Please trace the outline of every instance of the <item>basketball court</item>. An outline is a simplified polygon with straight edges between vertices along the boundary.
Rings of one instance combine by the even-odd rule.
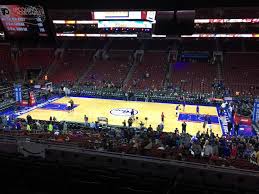
[[[192,135],[196,134],[198,130],[203,131],[203,123],[204,115],[209,115],[212,122],[212,129],[215,134],[222,135],[222,131],[216,107],[208,106],[200,106],[200,115],[196,114],[196,105],[186,105],[184,112],[181,104],[179,114],[176,118],[176,113],[175,109],[178,104],[161,103],[115,100],[75,97],[70,97],[73,99],[75,106],[71,112],[67,111],[66,106],[70,98],[64,97],[45,105],[20,116],[18,118],[25,118],[29,113],[33,119],[42,120],[49,120],[50,116],[55,116],[59,122],[60,121],[84,122],[84,114],[88,117],[90,122],[96,121],[98,117],[104,117],[108,118],[108,124],[113,125],[122,125],[123,120],[128,120],[131,110],[134,109],[135,118],[138,117],[134,122],[133,126],[139,127],[141,120],[147,127],[150,125],[155,129],[161,122],[161,113],[163,112],[165,116],[165,120],[164,124],[165,128],[164,131],[169,132],[173,132],[177,127],[181,133],[181,125],[184,120],[187,124],[187,132]]]

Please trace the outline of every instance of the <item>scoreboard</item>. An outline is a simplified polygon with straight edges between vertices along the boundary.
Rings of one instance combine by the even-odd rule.
[[[8,38],[13,38],[17,39],[21,38],[42,37],[47,37],[49,36],[49,32],[50,30],[48,21],[43,7],[39,5],[0,5],[0,16],[3,28],[5,33]]]
[[[92,19],[97,20],[147,20],[152,22],[155,21],[156,11],[96,11],[92,12]]]

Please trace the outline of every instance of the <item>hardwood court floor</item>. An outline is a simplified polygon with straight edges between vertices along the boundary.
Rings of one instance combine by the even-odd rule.
[[[157,125],[161,123],[161,113],[164,112],[165,117],[165,121],[164,123],[165,127],[164,131],[169,132],[173,132],[177,127],[181,133],[181,125],[183,121],[178,119],[175,114],[175,110],[176,104],[159,103],[130,101],[114,100],[100,99],[90,98],[72,97],[72,98],[77,106],[73,111],[69,112],[65,110],[58,110],[43,108],[38,108],[28,113],[22,115],[18,118],[26,118],[27,114],[31,115],[33,119],[42,120],[49,120],[50,116],[55,116],[58,121],[64,121],[84,122],[84,115],[87,115],[89,119],[89,122],[96,121],[98,117],[104,117],[108,118],[108,123],[115,125],[122,125],[122,121],[129,119],[130,110],[133,109],[138,113],[134,116],[139,118],[134,122],[133,126],[139,126],[140,121],[144,122],[146,126],[152,125],[153,129],[156,129]],[[201,120],[197,119],[192,119],[187,121],[187,132],[192,135],[196,134],[198,130],[203,131],[203,124]],[[200,114],[207,114],[214,117],[218,122],[218,115],[216,107],[204,106],[200,106]],[[192,105],[186,105],[184,113],[181,105],[180,110],[181,115],[195,115],[196,111],[196,106]],[[212,129],[215,134],[222,135],[222,130],[219,122],[212,124]],[[69,99],[66,96],[53,102],[54,105],[61,105],[64,107],[67,103]],[[145,121],[145,117],[149,118]]]

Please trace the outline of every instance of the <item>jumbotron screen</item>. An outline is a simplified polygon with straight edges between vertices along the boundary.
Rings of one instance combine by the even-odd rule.
[[[6,36],[10,38],[18,38],[41,37],[48,37],[49,35],[49,27],[46,15],[43,7],[39,5],[0,5],[0,14],[1,20]]]
[[[156,11],[94,11],[96,12],[92,12],[92,19],[97,20],[142,20],[155,21],[155,19]]]

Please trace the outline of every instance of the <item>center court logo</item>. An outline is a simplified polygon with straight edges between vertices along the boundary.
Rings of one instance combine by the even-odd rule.
[[[117,109],[113,109],[109,112],[113,115],[118,116],[131,116],[131,113],[132,109],[130,108],[115,108]],[[134,109],[133,108],[134,114],[134,115],[138,114],[138,111]]]

